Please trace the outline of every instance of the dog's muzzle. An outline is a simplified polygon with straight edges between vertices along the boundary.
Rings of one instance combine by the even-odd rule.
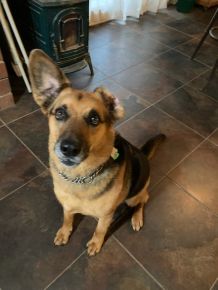
[[[55,152],[58,157],[62,163],[68,166],[74,166],[80,164],[86,157],[86,153],[81,143],[78,139],[62,139],[64,140],[59,140],[56,144],[55,148]]]

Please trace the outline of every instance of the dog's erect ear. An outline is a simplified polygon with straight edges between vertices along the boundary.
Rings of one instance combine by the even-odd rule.
[[[34,98],[36,102],[41,108],[41,109],[46,114],[53,102],[63,88],[70,86],[70,82],[63,73],[58,67],[43,51],[38,49],[34,49],[30,54],[29,61],[29,74]]]
[[[115,121],[121,119],[124,115],[124,109],[122,105],[120,103],[117,97],[116,97],[106,89],[102,87],[99,87],[94,90],[94,91],[96,94],[100,96],[100,97],[103,101],[107,109],[112,120],[113,121]]]

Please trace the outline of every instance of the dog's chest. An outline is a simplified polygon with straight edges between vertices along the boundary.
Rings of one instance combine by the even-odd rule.
[[[86,185],[85,187],[75,184],[76,185],[66,183],[65,181],[61,182],[54,179],[54,189],[56,197],[66,211],[67,210],[71,211],[74,213],[80,213],[84,215],[88,215],[96,217],[101,217],[112,211],[116,204],[122,190],[122,184],[116,184],[108,191],[102,192],[100,196],[95,197],[95,190],[90,190]]]

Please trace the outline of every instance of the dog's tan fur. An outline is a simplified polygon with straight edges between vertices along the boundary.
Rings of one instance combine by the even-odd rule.
[[[64,215],[63,225],[58,231],[54,240],[55,245],[61,245],[67,243],[73,228],[73,220],[76,213],[92,216],[98,219],[98,223],[92,238],[87,244],[89,255],[93,255],[99,252],[104,241],[105,235],[112,221],[114,213],[117,208],[121,203],[125,202],[131,207],[137,206],[132,217],[132,228],[137,231],[143,226],[143,208],[148,199],[148,194],[147,189],[149,182],[148,179],[143,188],[135,196],[128,198],[128,193],[130,186],[127,171],[129,164],[127,160],[122,163],[111,168],[103,171],[98,178],[89,184],[74,184],[63,179],[57,172],[60,171],[72,178],[79,176],[85,176],[106,162],[110,157],[114,146],[115,138],[114,122],[123,116],[123,108],[118,102],[116,98],[107,91],[101,88],[96,89],[93,93],[73,89],[69,85],[69,81],[53,62],[40,50],[35,50],[31,53],[30,60],[30,67],[29,71],[32,85],[34,98],[48,118],[50,135],[49,134],[49,141],[50,168],[53,179],[55,195],[63,207]],[[67,166],[61,163],[54,149],[57,141],[63,134],[67,135],[76,134],[80,135],[89,147],[88,157],[76,166]],[[94,128],[87,125],[84,121],[84,117],[91,109],[95,109],[99,113],[100,117],[103,121],[100,125]],[[66,122],[60,122],[55,119],[55,110],[63,105],[66,106],[69,117]],[[109,179],[113,181],[112,186],[107,189],[107,183]]]

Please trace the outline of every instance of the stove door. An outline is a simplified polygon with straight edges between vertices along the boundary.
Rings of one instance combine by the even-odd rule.
[[[73,55],[76,57],[88,50],[88,15],[86,10],[77,7],[69,8],[64,9],[56,15],[56,16],[53,20],[52,27],[51,36],[53,44],[54,55],[58,61],[59,60],[71,57]]]
[[[77,49],[82,46],[84,45],[84,40],[83,23],[83,19],[81,15],[77,13],[73,13],[66,15],[60,20],[59,25],[59,32],[60,36],[59,45],[60,52],[68,51],[73,49]]]

